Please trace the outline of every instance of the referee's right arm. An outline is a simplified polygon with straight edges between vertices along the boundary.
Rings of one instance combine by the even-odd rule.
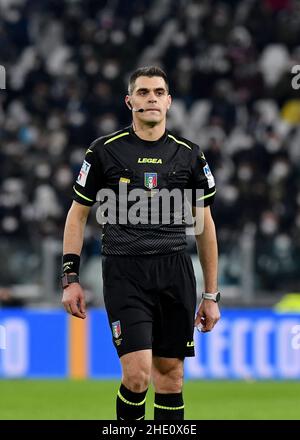
[[[80,256],[83,244],[84,234],[85,227],[90,210],[90,207],[81,204],[75,201],[73,201],[72,205],[68,213],[66,220],[64,233],[63,248],[63,253],[66,254],[72,253]]]
[[[91,207],[96,202],[96,195],[101,185],[100,165],[97,155],[94,150],[97,144],[93,143],[87,151],[80,171],[76,181],[73,187],[73,203],[68,213],[65,226],[63,245],[63,261],[67,260],[63,265],[63,272],[68,272],[69,275],[75,274],[79,275],[79,270],[80,256],[83,245],[85,227]],[[85,310],[85,303],[83,290],[79,283],[73,280],[64,290],[62,302],[66,311],[75,316],[83,319],[86,317]],[[77,272],[73,272],[71,268],[76,268]]]
[[[73,203],[68,213],[65,226],[63,245],[63,254],[73,254],[80,255],[82,250],[85,227],[89,213],[90,207],[73,201]],[[73,283],[64,289],[62,302],[66,311],[71,314],[82,319],[86,318],[84,292],[79,283]]]

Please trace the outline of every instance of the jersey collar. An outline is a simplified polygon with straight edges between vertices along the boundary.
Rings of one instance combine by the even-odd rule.
[[[163,135],[159,139],[154,141],[144,140],[137,136],[133,129],[132,124],[128,129],[128,130],[134,139],[138,141],[139,143],[150,146],[154,146],[158,144],[164,143],[166,141],[168,134],[168,130],[166,129]]]

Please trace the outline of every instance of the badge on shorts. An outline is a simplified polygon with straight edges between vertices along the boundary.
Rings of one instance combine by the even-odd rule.
[[[152,189],[156,187],[157,185],[157,173],[144,173],[144,184],[146,188]]]
[[[121,333],[121,326],[120,321],[117,321],[112,323],[112,332],[115,339],[116,337],[116,339],[120,337]]]

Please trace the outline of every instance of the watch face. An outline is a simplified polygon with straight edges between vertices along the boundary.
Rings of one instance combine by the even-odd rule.
[[[61,278],[62,287],[64,288],[68,286],[68,279],[67,274],[64,274]]]
[[[221,296],[219,291],[216,296],[216,302],[219,302],[220,300],[220,298]]]
[[[79,283],[79,277],[78,275],[65,273],[65,274],[62,275],[61,279],[62,287],[64,288],[68,287],[71,283]]]

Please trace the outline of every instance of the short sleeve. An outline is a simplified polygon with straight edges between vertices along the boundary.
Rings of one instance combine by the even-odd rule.
[[[88,206],[92,206],[96,201],[96,197],[97,193],[101,188],[101,174],[100,161],[97,155],[96,151],[89,149],[87,151],[79,173],[73,187],[73,193],[72,198],[80,204]]]
[[[203,153],[200,151],[199,146],[193,149],[191,176],[192,202],[192,206],[208,206],[212,204],[216,193],[215,180],[213,175]]]

